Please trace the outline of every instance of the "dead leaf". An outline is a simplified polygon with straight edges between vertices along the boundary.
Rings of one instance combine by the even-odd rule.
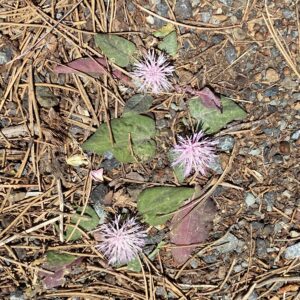
[[[288,284],[290,285],[286,285],[280,288],[278,292],[279,294],[283,294],[289,292],[294,292],[298,291],[299,287],[299,285],[293,284]]]
[[[175,214],[171,222],[170,241],[175,245],[179,246],[183,246],[192,245],[189,247],[180,247],[172,248],[171,251],[174,259],[177,264],[182,264],[186,262],[190,255],[196,247],[196,246],[192,244],[197,244],[205,242],[208,237],[210,231],[212,227],[212,222],[215,216],[216,212],[216,207],[213,201],[209,198],[202,207],[197,208],[189,207]]]
[[[77,71],[90,74],[104,74],[108,72],[107,63],[105,59],[103,58],[89,58],[85,57],[87,58],[80,58],[68,63],[65,65],[59,65],[54,68],[54,71],[57,73],[67,74],[74,73]],[[131,79],[120,71],[118,70],[113,70],[112,73],[113,77],[114,77],[120,80],[124,83],[128,85],[130,85]]]

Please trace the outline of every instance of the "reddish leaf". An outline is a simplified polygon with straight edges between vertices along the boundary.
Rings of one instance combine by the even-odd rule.
[[[213,201],[210,198],[204,205],[198,208],[188,207],[181,211],[175,214],[172,219],[171,224],[170,239],[172,243],[178,246],[183,246],[192,245],[189,247],[180,247],[172,248],[171,250],[174,260],[178,264],[182,264],[186,262],[190,255],[196,247],[195,244],[203,243],[208,238],[209,232],[212,227],[212,222],[216,213],[216,207]]]
[[[201,90],[198,90],[193,88],[189,86],[182,87],[178,85],[175,85],[175,91],[179,92],[180,93],[187,93],[191,95],[199,97],[204,106],[208,108],[213,108],[217,109],[221,111],[222,110],[222,106],[221,102],[220,97],[217,96],[210,88],[206,87]]]
[[[66,65],[59,65],[54,68],[55,73],[61,73],[65,74],[76,73],[76,71],[79,71],[84,73],[93,74],[104,74],[107,70],[107,63],[105,59],[101,58],[96,58],[94,59],[86,57],[87,58],[80,58],[75,60],[71,62]],[[121,71],[117,70],[113,70],[112,75],[116,78],[122,81],[127,84],[130,84],[131,81],[130,78],[123,74]]]
[[[49,274],[42,271],[38,273],[39,277],[43,278],[42,279],[42,282],[45,289],[49,289],[63,285],[65,283],[65,279],[64,276],[68,274],[72,273],[73,268],[77,267],[82,263],[83,257],[78,257],[80,258],[77,258],[72,262],[68,264],[59,264],[55,266],[48,265],[47,263],[43,265],[44,270],[52,271],[55,273],[53,274]]]

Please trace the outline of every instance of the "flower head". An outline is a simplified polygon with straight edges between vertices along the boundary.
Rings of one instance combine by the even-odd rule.
[[[166,57],[162,54],[157,56],[154,51],[149,51],[142,61],[134,64],[133,76],[140,78],[143,82],[139,90],[146,92],[148,91],[156,94],[163,91],[167,91],[171,89],[171,84],[169,78],[174,71],[174,67],[169,65]]]
[[[178,139],[180,143],[176,144],[172,150],[172,154],[174,155],[175,159],[171,166],[176,166],[178,165],[184,167],[184,176],[186,177],[190,175],[194,171],[199,172],[203,175],[206,175],[206,170],[216,157],[215,152],[215,146],[217,142],[212,140],[205,136],[203,131],[199,131],[201,132],[196,133],[189,137],[184,138],[179,136]]]
[[[142,249],[145,244],[146,233],[138,223],[137,223],[135,218],[128,219],[123,221],[121,219],[121,215],[115,217],[115,218],[112,222],[104,224],[99,228],[99,232],[101,233],[102,243],[96,247],[109,259],[109,264],[124,264],[130,261],[135,258]]]

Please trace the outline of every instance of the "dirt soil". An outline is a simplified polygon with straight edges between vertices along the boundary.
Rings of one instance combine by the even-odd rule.
[[[256,0],[153,0],[149,1],[103,0],[18,0],[0,1],[0,270],[0,299],[238,299],[242,300],[269,299],[300,299],[300,201],[299,197],[300,97],[300,36],[299,3],[295,0],[266,1]],[[55,67],[82,57],[104,57],[93,41],[96,33],[115,33],[134,43],[142,54],[149,48],[157,49],[159,39],[152,34],[168,22],[175,26],[179,48],[177,53],[171,60],[176,69],[172,82],[183,86],[188,85],[198,89],[210,87],[215,93],[229,97],[247,112],[247,117],[241,121],[232,122],[214,136],[218,141],[218,162],[206,176],[189,176],[181,185],[204,189],[215,187],[210,197],[218,207],[207,241],[198,245],[187,262],[181,265],[176,264],[172,257],[167,225],[148,229],[151,242],[141,258],[142,270],[135,272],[128,270],[126,266],[117,268],[108,265],[107,260],[95,247],[97,240],[92,231],[80,232],[81,238],[75,241],[65,239],[63,232],[76,212],[76,207],[104,207],[107,213],[137,214],[137,195],[146,187],[179,185],[168,160],[167,150],[174,144],[177,134],[190,134],[193,124],[187,106],[190,95],[170,92],[155,95],[153,104],[146,114],[155,120],[159,133],[156,138],[157,150],[155,157],[146,163],[120,163],[109,155],[96,155],[82,150],[81,145],[100,125],[122,115],[126,101],[136,93],[136,89],[111,76],[112,64],[105,74],[56,74]],[[75,263],[61,269],[58,281],[47,285],[45,276],[52,276],[56,269],[47,268],[45,257],[49,250],[76,256]],[[90,170],[104,169],[104,178],[101,183],[91,179]],[[148,260],[147,256],[161,240],[165,243],[154,260]],[[126,78],[131,69],[118,67]],[[67,160],[75,155],[81,160],[79,164]]]

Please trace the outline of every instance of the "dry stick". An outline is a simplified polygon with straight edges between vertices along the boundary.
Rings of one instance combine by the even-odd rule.
[[[162,16],[158,15],[155,13],[143,7],[135,2],[133,2],[133,4],[143,11],[144,11],[151,15],[169,23],[171,23],[175,25],[180,26],[187,28],[198,30],[207,31],[212,31],[221,30],[219,31],[241,27],[241,24],[234,25],[230,26],[218,27],[201,27],[193,25],[186,24],[171,20]]]
[[[19,59],[23,57],[29,53],[30,51],[35,50],[36,46],[42,41],[44,40],[46,36],[52,32],[60,23],[76,9],[83,1],[84,0],[80,0],[77,4],[58,21],[57,22],[50,30],[43,35],[42,36],[37,42],[23,53],[15,58],[6,64],[10,64]],[[30,8],[31,4],[28,0],[25,0],[25,1]]]
[[[146,280],[145,272],[142,262],[139,256],[137,256],[139,263],[141,267],[142,272],[144,281],[144,285],[146,300],[149,300],[148,289],[147,278]]]
[[[63,233],[64,229],[64,221],[63,223],[64,215],[64,200],[62,191],[61,180],[59,179],[57,179],[57,187],[59,202],[59,209],[61,213],[59,217],[59,236],[60,242],[64,242],[64,237]]]
[[[286,49],[279,38],[277,33],[275,29],[271,20],[271,19],[267,4],[267,0],[265,0],[265,7],[267,15],[267,19],[263,13],[262,15],[267,27],[270,32],[273,39],[277,47],[283,56],[290,67],[298,77],[299,78],[300,78],[300,74],[298,70],[297,71],[297,67],[293,62]]]
[[[50,271],[37,267],[35,267],[28,265],[27,264],[16,261],[2,256],[0,256],[0,259],[8,262],[11,263],[21,266],[25,267],[26,268],[41,272],[42,272],[52,275],[55,273],[51,271]]]
[[[247,300],[251,294],[250,291],[252,292],[255,288],[256,289],[263,287],[263,286],[272,284],[277,283],[281,283],[296,282],[300,282],[300,276],[292,276],[290,277],[276,277],[270,278],[261,282],[258,281],[253,284],[250,288],[248,292],[246,293],[242,299],[243,300]]]
[[[8,243],[19,238],[21,233],[21,235],[30,233],[39,229],[50,224],[57,222],[60,218],[60,216],[54,218],[37,225],[29,229],[25,230],[19,234],[16,234],[11,237],[7,238],[7,239],[0,241],[0,246],[3,246]],[[24,213],[25,209],[22,213],[23,215]],[[30,207],[32,203],[31,202],[29,207]],[[40,199],[35,199],[38,200]]]

